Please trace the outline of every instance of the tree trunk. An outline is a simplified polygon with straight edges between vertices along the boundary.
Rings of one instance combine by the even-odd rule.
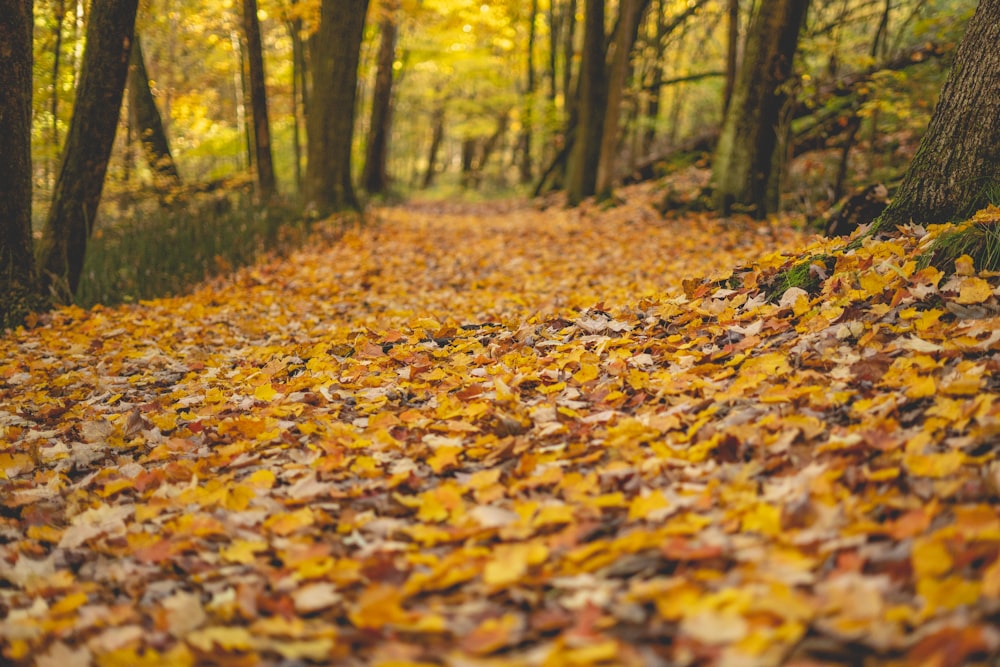
[[[549,81],[548,96],[550,103],[554,106],[557,98],[558,88],[558,79],[557,56],[559,49],[559,38],[561,33],[562,19],[561,15],[557,10],[557,4],[554,0],[550,0],[548,12],[549,32],[548,67],[548,77]]]
[[[468,189],[475,186],[474,168],[475,166],[475,153],[477,145],[476,139],[469,137],[462,139],[461,148],[461,166],[460,183],[463,189]]]
[[[266,84],[261,39],[256,0],[243,0],[243,24],[247,45],[247,56],[249,67],[249,86],[253,132],[253,142],[256,171],[257,195],[261,204],[266,204],[274,198],[276,191],[276,185],[271,152],[271,142],[268,118]]]
[[[480,148],[479,153],[474,166],[474,187],[478,187],[482,180],[483,172],[488,161],[500,143],[500,141],[506,133],[509,122],[509,112],[504,111],[497,118],[497,125],[493,133],[484,140]]]
[[[32,60],[33,0],[0,0],[0,58],[0,92],[0,114],[4,127],[0,135],[0,154],[3,158],[4,168],[0,170],[0,334],[5,329],[19,325],[27,314],[37,305],[34,294],[35,280],[31,230],[32,181],[31,164]]]
[[[63,24],[65,16],[65,0],[56,0],[53,7],[55,23],[55,43],[53,49],[52,84],[52,95],[50,103],[51,122],[50,129],[50,138],[53,154],[57,151],[59,144],[59,125],[58,120],[60,87],[59,83],[63,30]],[[55,170],[52,165],[52,159],[46,159],[45,176],[46,184],[50,184],[51,173]]]
[[[808,6],[808,0],[764,0],[752,24],[742,66],[725,120],[713,163],[712,183],[715,206],[725,214],[737,209],[761,218],[778,209],[777,190],[772,179],[780,175],[773,170],[776,149],[781,151],[777,126],[788,97],[784,85],[792,73],[792,63],[797,47],[799,34]]]
[[[43,285],[59,299],[70,301],[80,282],[87,243],[92,231],[117,126],[127,72],[138,0],[105,0],[92,5],[86,32],[86,42],[75,104],[51,207],[44,228],[38,256]]]
[[[619,6],[619,17],[612,47],[614,51],[610,56],[611,59],[607,81],[606,105],[600,142],[595,189],[598,197],[606,199],[612,197],[612,189],[618,145],[620,110],[626,81],[628,77],[631,51],[637,37],[641,16],[648,9],[650,0],[623,0]]]
[[[445,104],[441,102],[434,112],[432,122],[433,125],[431,142],[428,153],[428,161],[426,170],[421,185],[421,189],[427,189],[432,185],[436,174],[436,166],[437,156],[444,137]]]
[[[289,33],[292,45],[292,87],[293,129],[293,149],[295,182],[297,192],[301,193],[303,186],[302,163],[302,143],[300,135],[300,123],[304,123],[306,117],[307,97],[307,75],[304,43],[302,39],[302,19],[294,18],[286,23],[286,27]],[[291,6],[297,5],[297,0],[291,0]]]
[[[395,59],[397,32],[396,13],[398,9],[398,0],[393,0],[384,6],[382,19],[380,23],[381,38],[376,68],[376,77],[373,95],[371,117],[364,170],[362,178],[362,186],[370,194],[383,194],[388,187],[387,160],[392,111],[393,66]]]
[[[995,195],[1000,182],[1000,48],[1000,0],[981,0],[957,50],[954,63],[945,83],[927,130],[894,198],[878,223],[879,228],[893,227],[913,221],[921,224],[938,223],[964,218],[985,204],[989,194]]]
[[[567,182],[567,205],[576,206],[585,198],[596,192],[597,168],[600,155],[604,118],[607,107],[607,76],[605,64],[605,4],[604,0],[585,0],[584,44],[579,79],[580,98],[578,102],[578,120],[575,138],[568,165]]]
[[[568,110],[574,105],[573,66],[575,51],[576,16],[578,0],[569,0],[564,16],[564,24],[563,47],[564,63],[562,87],[564,102],[564,107]]]
[[[148,164],[154,175],[154,183],[159,191],[180,184],[181,180],[171,153],[161,117],[149,86],[149,80],[138,33],[136,33],[130,55],[129,73],[127,80],[129,114],[132,125],[139,134],[139,141]]]
[[[658,0],[655,16],[655,26],[653,50],[655,56],[651,66],[646,102],[643,114],[643,134],[641,146],[642,155],[649,155],[655,142],[656,136],[656,128],[660,110],[660,102],[664,68],[664,42],[666,38],[664,8],[664,0]]]
[[[351,180],[351,156],[359,59],[368,0],[321,0],[319,27],[312,44],[312,92],[307,123],[308,134],[307,166],[305,182],[307,208],[321,217],[343,210],[360,208]]]
[[[723,118],[727,114],[736,80],[737,70],[739,38],[739,0],[727,0],[727,28],[726,77],[723,95]]]
[[[538,0],[532,0],[529,12],[528,38],[526,48],[526,75],[522,127],[519,142],[520,157],[519,168],[520,184],[530,183],[532,178],[532,140],[534,107],[535,79],[534,52],[536,30],[535,25],[538,12]]]

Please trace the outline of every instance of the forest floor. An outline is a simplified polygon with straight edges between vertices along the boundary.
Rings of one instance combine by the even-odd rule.
[[[639,186],[617,208],[405,207],[372,211],[367,227],[201,287],[189,295],[116,308],[62,309],[0,340],[0,663],[69,667],[81,665],[544,665],[995,664],[1000,650],[1000,373],[1000,276],[976,274],[964,259],[951,277],[917,265],[917,252],[939,231],[918,229],[844,252],[843,241],[818,240],[773,223],[691,216],[665,220],[651,210],[655,186]],[[764,291],[780,271],[822,252],[836,259],[814,262],[815,294],[796,288],[773,300]],[[981,218],[1000,224],[1000,210],[988,209]]]

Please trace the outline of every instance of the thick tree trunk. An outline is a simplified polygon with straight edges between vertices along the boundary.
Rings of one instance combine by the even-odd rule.
[[[761,218],[777,209],[777,187],[772,179],[780,175],[773,170],[776,149],[781,151],[777,126],[787,99],[785,83],[792,74],[792,62],[797,48],[799,32],[804,21],[808,0],[763,0],[757,15],[753,20],[745,53],[713,162],[712,184],[715,206],[724,213],[740,210]]]
[[[398,9],[398,0],[392,0],[383,7],[383,14],[380,24],[381,38],[376,68],[376,77],[372,103],[371,121],[367,143],[365,164],[362,180],[362,186],[369,194],[382,194],[388,186],[387,161],[392,112],[393,65],[395,60],[397,33],[396,13]]]
[[[994,194],[1000,183],[1000,48],[1000,0],[980,0],[977,10],[970,21],[926,132],[897,192],[878,224],[882,228],[898,226],[913,221],[919,223],[938,223],[963,218],[986,203],[988,194]]]
[[[88,241],[92,231],[117,126],[127,72],[138,0],[103,0],[92,5],[86,31],[86,42],[75,104],[51,207],[44,229],[38,255],[43,284],[59,299],[70,300],[79,285]]]
[[[180,184],[181,180],[171,153],[160,114],[149,86],[149,80],[139,37],[135,35],[131,53],[127,84],[130,116],[132,125],[139,134],[139,140],[148,165],[154,174],[154,184],[161,189]]]
[[[0,135],[0,331],[18,325],[36,304],[34,294],[35,280],[31,230],[31,166],[32,52],[33,13],[32,0],[0,0],[0,92],[0,119],[4,123]]]
[[[253,132],[252,133],[256,173],[257,195],[261,203],[265,204],[273,199],[276,192],[276,184],[273,166],[268,116],[266,86],[260,28],[257,12],[257,0],[243,0],[242,18],[247,47],[247,56],[249,68],[249,86]]]
[[[567,204],[576,207],[584,198],[596,194],[597,167],[600,155],[604,118],[607,107],[607,75],[605,63],[605,4],[604,0],[585,0],[584,43],[579,81],[580,97],[578,104],[578,121],[575,139],[567,167]]]
[[[312,92],[307,123],[308,133],[308,158],[305,182],[306,192],[306,205],[313,213],[322,217],[337,211],[360,208],[351,180],[351,155],[359,59],[368,0],[321,0],[319,28],[312,41]]]
[[[615,164],[618,152],[620,110],[626,82],[630,68],[630,56],[637,37],[641,16],[648,9],[650,0],[623,0],[619,6],[619,16],[612,46],[614,53],[610,54],[609,73],[607,82],[606,107],[600,144],[598,165],[595,188],[599,198],[611,198]]]

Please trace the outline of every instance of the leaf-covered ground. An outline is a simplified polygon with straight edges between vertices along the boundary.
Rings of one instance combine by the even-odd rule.
[[[835,253],[810,267],[818,293],[793,289],[773,304],[763,290],[811,241],[775,225],[696,218],[663,221],[644,204],[655,193],[638,187],[618,209],[407,208],[376,211],[367,228],[178,298],[113,309],[62,309],[33,328],[0,338],[0,663],[18,665],[542,665],[995,664],[1000,646],[1000,462],[1000,328],[997,275],[977,275],[964,259],[953,277],[916,264],[917,251],[938,229],[871,243],[846,254],[833,241],[813,241],[808,254]],[[987,210],[980,222],[1000,225],[1000,212]]]

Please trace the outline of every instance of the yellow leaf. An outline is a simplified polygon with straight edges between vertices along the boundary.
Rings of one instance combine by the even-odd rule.
[[[1000,598],[1000,558],[998,558],[983,572],[982,591],[984,596],[994,599]]]
[[[258,386],[254,391],[254,397],[265,402],[270,402],[278,393],[269,382]]]
[[[483,575],[484,583],[495,586],[503,586],[515,583],[523,579],[530,566],[543,562],[548,556],[549,550],[544,544],[534,542],[525,544],[501,545],[496,551],[494,558],[486,564]]]
[[[248,506],[250,501],[256,496],[256,492],[250,487],[243,485],[238,485],[228,490],[221,504],[225,508],[237,512],[245,510]]]
[[[209,653],[222,649],[228,651],[250,651],[254,645],[254,638],[247,628],[240,626],[210,626],[187,634],[185,640],[192,646],[204,652]]]
[[[386,584],[375,584],[362,592],[357,603],[348,615],[352,624],[361,629],[377,629],[392,624],[407,623],[411,621],[410,615],[401,606],[402,591],[398,587]]]
[[[766,535],[776,536],[780,534],[782,530],[781,521],[781,506],[762,503],[757,503],[753,509],[745,514],[742,519],[742,530],[749,532],[756,532]]]
[[[950,611],[959,607],[976,603],[979,598],[981,591],[981,583],[969,581],[957,576],[952,576],[944,579],[924,578],[917,580],[916,585],[917,593],[924,601],[926,605],[926,615],[931,615],[940,610]]]
[[[976,304],[984,302],[992,296],[992,290],[989,284],[981,278],[973,276],[961,278],[959,289],[959,294],[955,301],[960,304]]]
[[[934,378],[929,376],[918,376],[909,380],[905,390],[905,395],[909,398],[914,400],[934,395],[937,388]]]
[[[273,471],[266,469],[259,469],[255,471],[244,480],[249,487],[261,490],[266,490],[272,488],[276,482],[276,477]]]
[[[293,512],[275,514],[269,517],[264,521],[263,526],[275,534],[282,536],[286,536],[312,525],[315,520],[312,510],[307,506]]]
[[[245,564],[249,564],[255,562],[256,554],[267,550],[268,544],[261,540],[248,540],[238,539],[233,541],[230,545],[220,551],[221,558],[227,562]]]
[[[458,466],[458,456],[463,452],[463,447],[453,446],[441,446],[434,450],[433,454],[425,461],[437,475],[454,468]]]
[[[64,531],[49,524],[44,524],[40,525],[34,525],[27,528],[26,534],[30,539],[47,542],[58,543],[60,540]]]
[[[953,567],[952,559],[948,550],[940,541],[931,539],[919,539],[914,542],[911,553],[912,566],[915,578],[922,579],[932,577],[937,577],[950,571]]]
[[[961,451],[949,451],[944,453],[924,455],[920,454],[907,454],[904,458],[904,465],[911,474],[921,477],[942,478],[951,476],[962,467],[965,457]]]
[[[584,384],[597,378],[600,373],[598,366],[595,364],[584,363],[578,371],[572,375],[575,382],[579,384]]]
[[[975,270],[974,261],[972,257],[966,254],[964,254],[955,260],[955,271],[957,275],[964,276],[974,276]]]
[[[49,613],[53,615],[59,615],[73,612],[88,601],[88,596],[82,592],[76,592],[65,596],[50,607]]]
[[[628,520],[629,522],[648,519],[654,521],[662,520],[667,514],[671,506],[670,502],[661,490],[654,490],[653,492],[643,495],[636,496],[629,504]]]

